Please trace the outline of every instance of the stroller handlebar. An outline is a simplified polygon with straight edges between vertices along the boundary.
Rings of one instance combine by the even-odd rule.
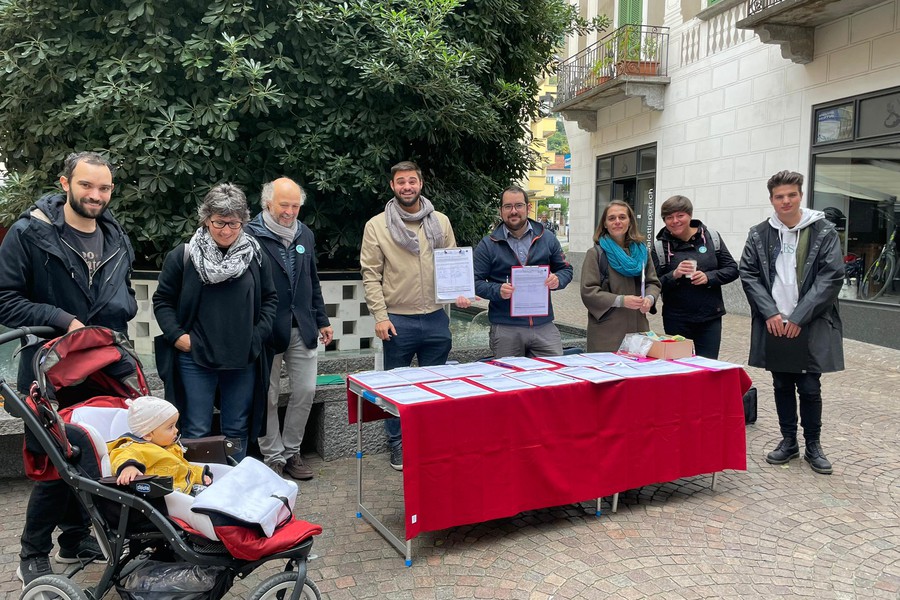
[[[0,345],[24,338],[31,334],[41,338],[56,337],[60,334],[59,330],[53,327],[45,326],[33,326],[31,327],[22,327],[10,330],[10,331],[0,334]]]

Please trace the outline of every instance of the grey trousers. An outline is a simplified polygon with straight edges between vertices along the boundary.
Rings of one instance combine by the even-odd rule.
[[[283,354],[274,355],[267,401],[267,434],[259,439],[258,443],[266,464],[284,463],[293,456],[299,453],[305,429],[312,406],[316,388],[317,366],[317,348],[308,349],[301,339],[298,328],[293,328],[289,345]],[[290,381],[291,394],[287,406],[283,427],[279,424],[278,403],[280,388],[280,377],[282,362],[286,367],[286,371]]]
[[[490,326],[489,344],[494,357],[499,358],[510,356],[560,356],[563,352],[560,332],[554,323],[550,322],[542,325],[532,327],[495,324]]]

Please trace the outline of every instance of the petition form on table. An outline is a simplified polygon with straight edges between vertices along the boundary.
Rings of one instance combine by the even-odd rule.
[[[512,293],[510,314],[514,317],[545,316],[549,315],[549,288],[545,285],[550,272],[549,265],[537,265],[532,266],[512,267],[511,272],[511,278],[510,282],[514,288]]]
[[[459,296],[470,298],[476,297],[474,279],[473,255],[471,247],[433,249],[435,281],[435,299],[437,303],[446,303],[455,301]]]

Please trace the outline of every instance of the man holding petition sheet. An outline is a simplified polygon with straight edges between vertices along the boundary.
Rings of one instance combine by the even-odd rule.
[[[448,314],[436,300],[434,273],[434,249],[456,247],[456,242],[449,219],[435,209],[431,201],[421,195],[423,184],[422,172],[414,162],[404,161],[392,166],[390,185],[394,195],[387,203],[384,211],[368,221],[364,230],[360,259],[367,306],[375,321],[375,334],[383,343],[384,370],[409,366],[415,355],[419,366],[431,366],[445,364],[451,348],[451,337]],[[391,467],[402,471],[402,439],[399,419],[385,419],[385,427],[391,452]],[[471,304],[467,298],[458,297],[455,304],[463,308]]]
[[[770,178],[767,185],[774,212],[770,218],[751,228],[740,263],[740,277],[752,311],[752,325],[749,364],[772,372],[775,401],[783,440],[765,458],[769,464],[784,464],[799,456],[797,402],[799,396],[800,423],[804,431],[805,449],[804,458],[816,473],[832,474],[832,467],[820,445],[822,405],[820,378],[822,373],[843,370],[842,325],[838,309],[838,294],[844,281],[844,263],[838,234],[822,212],[801,207],[803,176],[797,172],[781,171]]]
[[[562,289],[573,279],[573,268],[567,261],[556,236],[540,223],[528,218],[528,197],[526,192],[518,186],[511,186],[502,193],[500,205],[501,224],[492,233],[481,240],[474,253],[475,291],[478,296],[489,300],[490,346],[494,357],[517,356],[558,356],[562,354],[562,344],[560,334],[553,321],[552,304],[549,299],[549,290]],[[536,285],[525,285],[536,273],[540,278]],[[528,293],[527,299],[517,295]],[[520,281],[518,289],[514,284]]]

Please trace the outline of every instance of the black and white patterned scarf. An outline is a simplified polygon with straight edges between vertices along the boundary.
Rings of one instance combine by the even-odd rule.
[[[260,247],[257,241],[243,231],[239,235],[223,255],[206,227],[200,227],[192,237],[189,243],[189,251],[192,262],[200,277],[203,284],[207,285],[219,283],[242,276],[254,258],[261,264],[261,256]]]

